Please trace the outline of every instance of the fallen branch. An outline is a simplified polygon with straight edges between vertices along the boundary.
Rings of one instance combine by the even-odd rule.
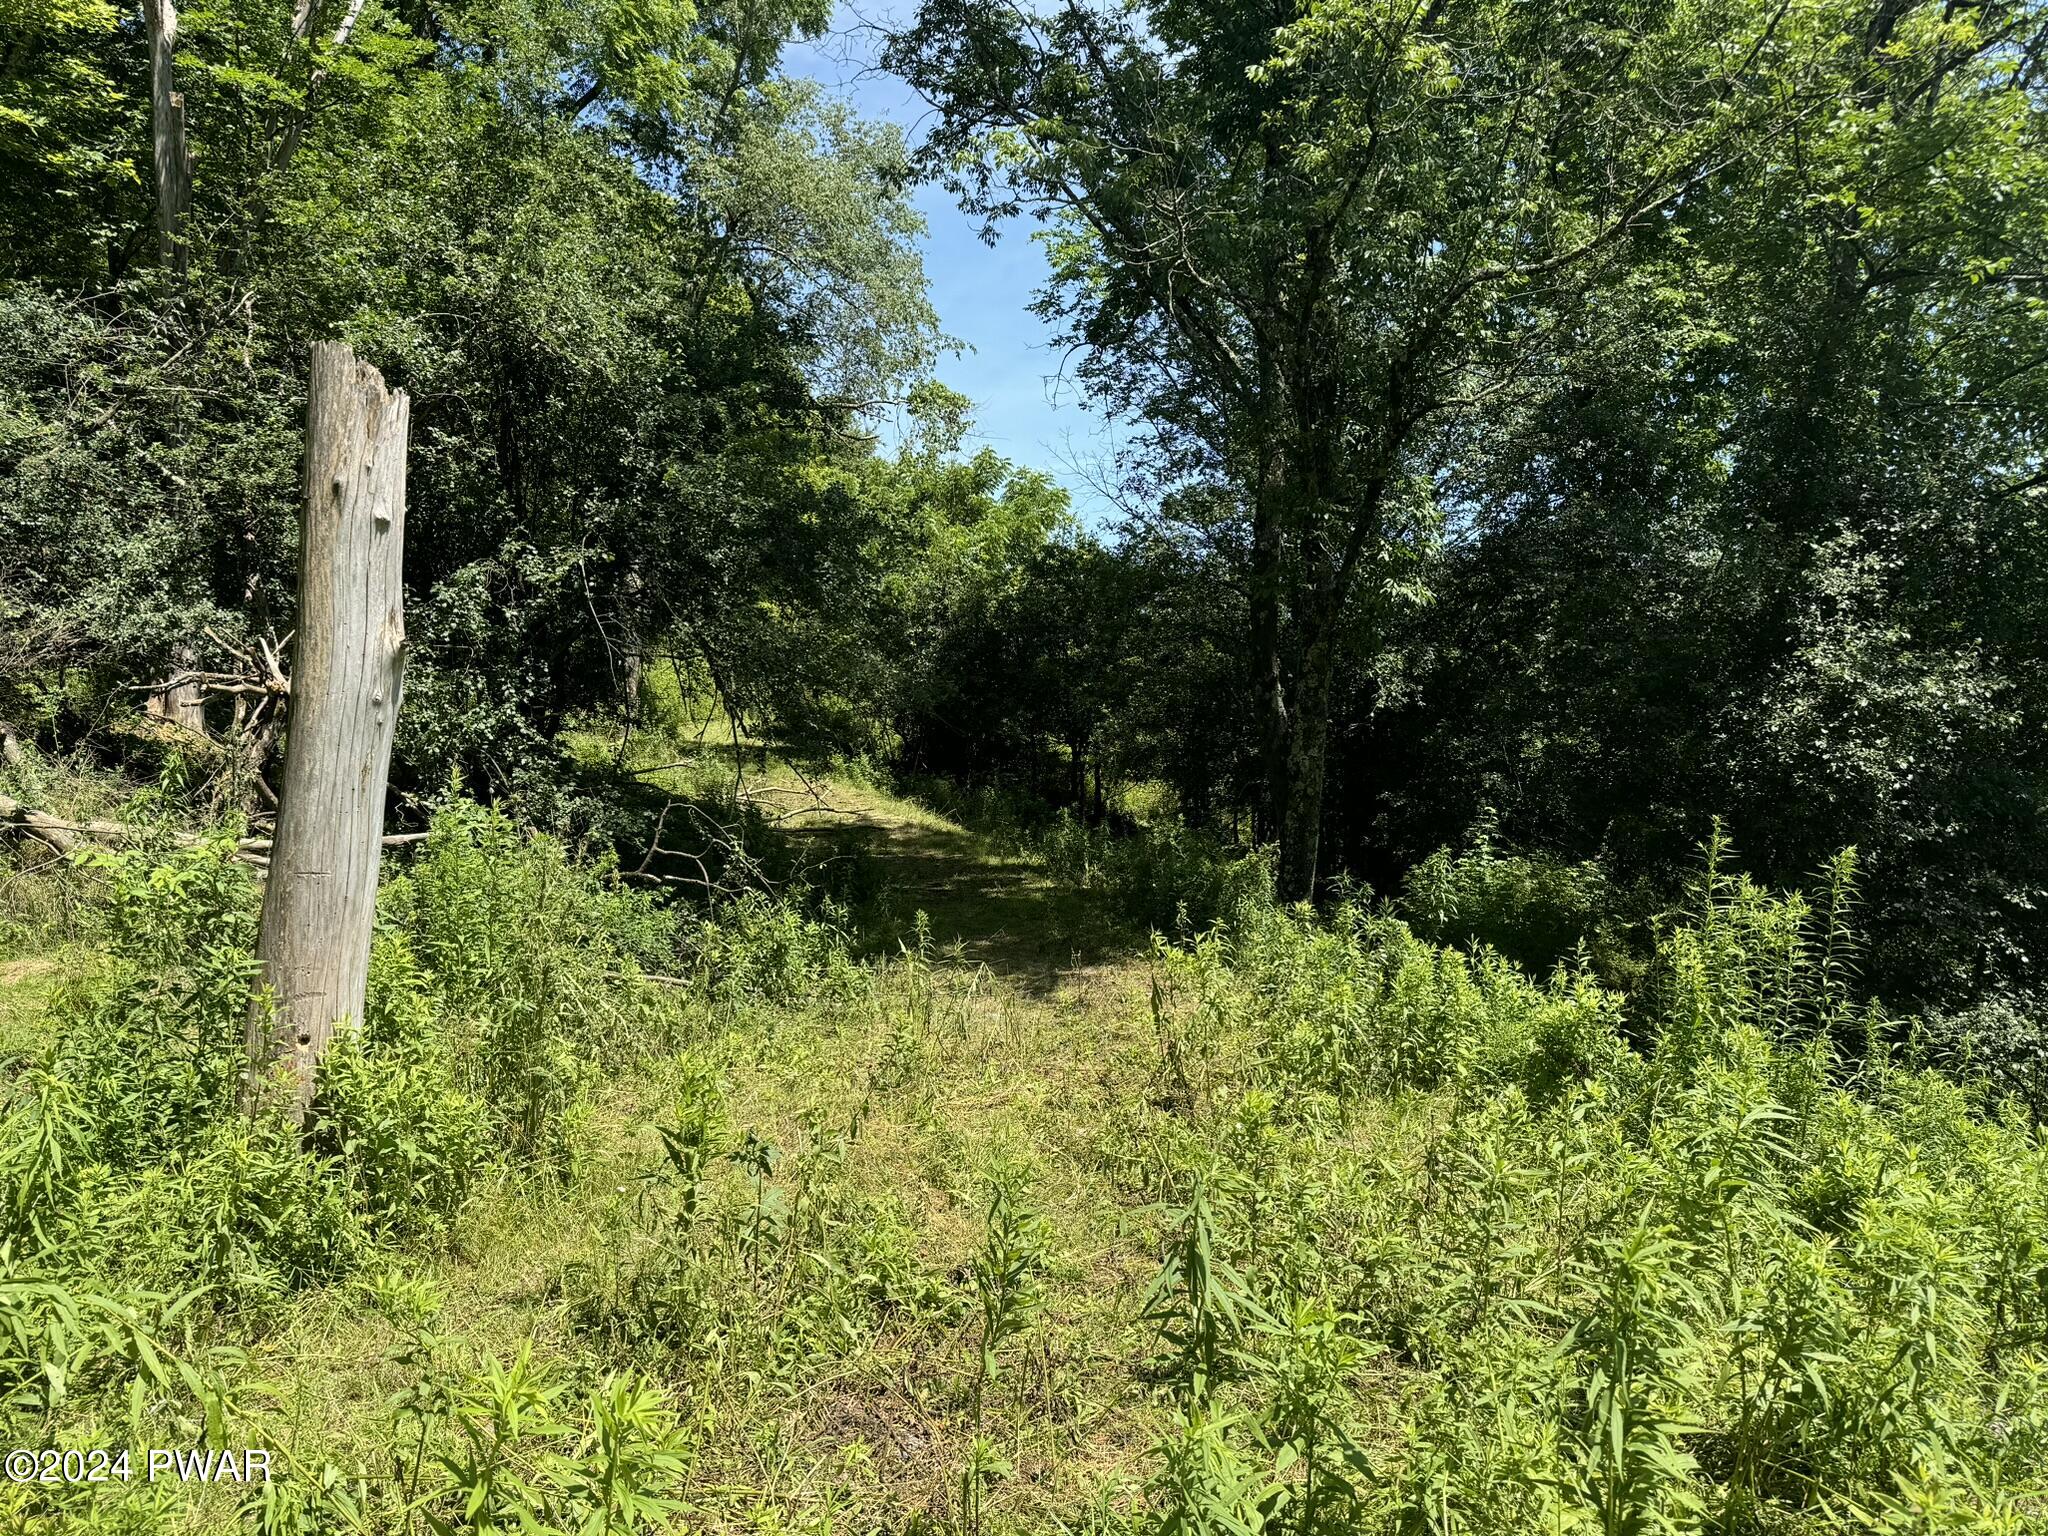
[[[381,846],[387,848],[405,846],[425,841],[432,835],[427,830],[406,833],[387,835],[380,839]],[[238,840],[237,848],[246,851],[263,851],[272,848],[273,838],[247,838]]]
[[[60,854],[71,854],[83,843],[121,843],[152,835],[152,829],[103,820],[72,821],[50,815],[0,794],[0,828],[35,837]],[[260,867],[269,863],[266,855],[274,840],[268,838],[246,838],[236,841],[237,858]],[[382,847],[396,847],[422,842],[430,835],[426,832],[409,832],[382,837]],[[205,839],[190,832],[170,832],[167,839],[176,846],[186,848],[200,846]]]
[[[103,827],[125,832],[113,823],[71,823],[35,810],[9,797],[0,796],[0,824],[34,837],[61,854],[69,854],[77,848],[82,837],[93,834]]]

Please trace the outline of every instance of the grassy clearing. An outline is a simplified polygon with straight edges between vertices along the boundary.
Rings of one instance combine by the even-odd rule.
[[[1008,1177],[1046,1226],[1043,1300],[980,1394],[979,1431],[1008,1470],[989,1478],[984,1517],[1037,1523],[1137,1480],[1149,1419],[1124,1388],[1140,1343],[1133,1317],[1150,1266],[1094,1140],[1113,1107],[1143,1093],[1149,1067],[1143,965],[1130,959],[1067,966],[1085,933],[1099,955],[1110,927],[1097,901],[1053,886],[1029,860],[984,853],[970,831],[914,803],[847,779],[818,780],[774,759],[748,765],[742,798],[779,806],[777,826],[833,857],[855,852],[879,872],[864,912],[867,969],[833,996],[777,1005],[713,1003],[694,990],[647,982],[636,988],[669,1043],[596,1084],[574,1130],[574,1175],[566,1184],[503,1167],[475,1194],[443,1252],[388,1253],[337,1283],[308,1289],[243,1332],[247,1357],[225,1394],[232,1440],[275,1447],[301,1486],[362,1481],[356,1502],[390,1520],[402,1480],[392,1403],[420,1379],[419,1336],[433,1334],[432,1371],[456,1382],[523,1356],[567,1382],[631,1361],[675,1385],[691,1453],[691,1526],[734,1530],[839,1528],[850,1509],[889,1523],[954,1521],[977,1418],[968,1408],[981,1367],[973,1270],[994,1182]],[[716,1081],[729,1148],[751,1143],[774,1162],[766,1182],[726,1156],[708,1170],[694,1230],[682,1237],[663,1218],[661,1126],[675,1120],[679,1078]],[[171,1501],[120,1489],[88,1505],[9,1494],[24,1529],[69,1529],[76,1519],[145,1519],[192,1531],[238,1528],[245,1500],[216,1488]],[[21,1048],[48,1043],[45,1007],[57,976],[88,964],[82,953],[8,960],[0,1018]],[[703,1248],[730,1249],[740,1300],[708,1323],[662,1279]],[[698,794],[732,759],[707,748],[708,763],[683,761],[643,775],[663,794]],[[71,1441],[123,1440],[127,1427],[92,1412],[71,1421]],[[839,1250],[881,1234],[864,1274]],[[390,1275],[420,1311],[392,1302]],[[825,1268],[806,1269],[808,1242]]]
[[[615,800],[636,805],[645,822],[669,806],[736,804],[757,814],[756,834],[790,841],[800,857],[793,874],[844,898],[857,944],[867,955],[891,956],[918,938],[918,914],[924,914],[928,944],[950,965],[981,966],[1040,991],[1054,985],[1058,973],[1139,950],[1131,930],[1077,883],[1049,875],[1045,862],[921,803],[878,786],[859,766],[795,762],[735,727],[714,704],[679,701],[669,680],[659,677],[650,689],[650,710],[664,725],[624,740],[581,733],[572,740],[578,760]],[[707,831],[699,825],[680,840],[701,848]]]
[[[204,850],[108,863],[101,956],[12,959],[7,1027],[51,1042],[41,1066],[15,1083],[0,1151],[12,1236],[0,1292],[0,1381],[19,1441],[274,1447],[290,1474],[272,1486],[0,1489],[8,1530],[1300,1533],[1304,1536],[2031,1531],[2048,1509],[2048,1148],[2021,1105],[1925,1068],[1912,1026],[1851,997],[1850,862],[1810,899],[1760,892],[1711,856],[1692,906],[1659,922],[1651,958],[1629,969],[1584,952],[1537,980],[1490,948],[1439,948],[1384,908],[1284,913],[1257,899],[1256,864],[1203,876],[1230,914],[1196,937],[1138,945],[1105,903],[1200,862],[1186,842],[1111,850],[1068,828],[1047,840],[1062,868],[1110,873],[1078,888],[923,807],[771,760],[740,779],[788,835],[868,868],[863,938],[757,893],[703,917],[661,910],[490,815],[456,806],[386,891],[369,1019],[359,1047],[329,1068],[330,1129],[309,1153],[252,1134],[222,1097],[239,1038],[247,881]],[[1549,945],[1567,903],[1493,856],[1436,870],[1417,895],[1437,931],[1483,926]],[[710,750],[635,766],[659,798],[682,798],[731,765]],[[68,1318],[116,1318],[81,1344]]]
[[[1128,971],[1085,972],[1046,996],[1023,992],[986,972],[893,966],[858,1003],[728,1030],[699,1044],[687,1061],[722,1077],[730,1121],[779,1149],[778,1184],[825,1203],[823,1245],[853,1239],[841,1222],[879,1220],[901,1246],[902,1290],[873,1316],[833,1317],[834,1296],[801,1293],[821,1276],[784,1274],[761,1282],[758,1314],[722,1319],[708,1341],[677,1314],[695,1303],[648,1289],[674,1257],[648,1212],[650,1175],[662,1164],[658,1125],[673,1118],[675,1065],[657,1063],[608,1086],[585,1129],[577,1181],[558,1197],[507,1184],[486,1196],[460,1233],[457,1253],[414,1270],[446,1301],[435,1326],[453,1341],[449,1363],[468,1371],[524,1348],[569,1372],[595,1358],[635,1358],[691,1383],[693,1526],[721,1530],[830,1529],[834,1507],[894,1526],[916,1515],[945,1523],[970,1433],[965,1408],[977,1359],[970,1278],[994,1168],[1020,1165],[1051,1236],[1044,1311],[984,1400],[985,1427],[1014,1469],[990,1503],[1029,1525],[1136,1478],[1151,1424],[1120,1387],[1142,1345],[1132,1320],[1151,1266],[1092,1142],[1094,1128],[1145,1082],[1147,1034],[1136,1026],[1143,994]],[[386,1439],[384,1400],[405,1385],[405,1370],[388,1362],[401,1336],[368,1299],[344,1289],[321,1295],[260,1351],[265,1374],[290,1388],[251,1412],[250,1428],[285,1448],[297,1466],[376,1464]],[[746,1173],[728,1165],[706,1183],[704,1225],[749,1240],[755,1199]]]

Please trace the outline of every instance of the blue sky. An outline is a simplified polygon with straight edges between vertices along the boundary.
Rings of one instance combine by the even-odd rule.
[[[969,446],[985,444],[1015,463],[1046,471],[1069,490],[1077,516],[1093,524],[1109,515],[1109,502],[1091,483],[1111,479],[1109,460],[1119,435],[1084,399],[1072,377],[1060,378],[1062,356],[1045,325],[1027,308],[1044,279],[1045,265],[1028,217],[1006,225],[993,249],[980,241],[977,226],[941,188],[924,187],[915,199],[929,226],[922,256],[942,331],[966,345],[964,351],[941,360],[939,378],[973,400],[977,427]],[[882,27],[911,10],[913,0],[863,0],[852,6],[840,0],[830,34],[811,42],[793,42],[783,57],[790,73],[811,77],[851,102],[860,116],[896,122],[915,143],[928,109],[908,86],[874,67]]]

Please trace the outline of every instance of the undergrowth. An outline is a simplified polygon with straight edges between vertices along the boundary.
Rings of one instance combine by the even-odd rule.
[[[237,1101],[255,894],[228,841],[98,858],[100,961],[53,1004],[46,1049],[10,1082],[0,1145],[0,1408],[14,1444],[271,1446],[287,1472],[265,1486],[10,1485],[0,1495],[10,1529],[418,1532],[891,1531],[1447,1535],[2030,1531],[2048,1514],[2048,1152],[2016,1071],[1984,1068],[1939,1027],[1891,1016],[1859,991],[1852,855],[1799,894],[1759,889],[1716,836],[1686,903],[1644,928],[1623,988],[1594,952],[1604,897],[1584,873],[1540,871],[1489,848],[1439,861],[1394,906],[1276,909],[1261,864],[1186,840],[1049,833],[1056,868],[1165,918],[1146,956],[1048,994],[937,958],[922,925],[894,956],[857,963],[834,910],[751,893],[711,909],[661,903],[487,811],[452,805],[383,892],[367,1014],[328,1057],[308,1138],[244,1118]],[[344,1330],[332,1368],[305,1342],[311,1314]],[[283,1409],[328,1377],[335,1422]]]

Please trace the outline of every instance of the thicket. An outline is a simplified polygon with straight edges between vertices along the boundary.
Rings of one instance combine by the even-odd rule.
[[[2040,6],[2003,0],[1964,13],[1928,3],[1680,4],[1632,19],[1563,13],[1535,26],[1514,5],[1316,7],[1280,16],[1213,0],[1127,8],[923,6],[886,55],[936,106],[921,166],[991,222],[1028,209],[1059,227],[1038,309],[1074,348],[1080,385],[1135,427],[1114,479],[1119,520],[1104,549],[1041,561],[1024,590],[968,614],[943,643],[973,677],[1004,676],[1002,691],[910,700],[906,741],[986,779],[1059,785],[1062,772],[1168,785],[1187,820],[1282,850],[1275,873],[1290,900],[1358,879],[1386,892],[1491,804],[1506,842],[1676,897],[1691,848],[1725,817],[1761,879],[1791,886],[1846,843],[1862,849],[1872,970],[1901,1005],[1961,1008],[1990,996],[2036,1012],[2042,937],[2043,672],[2041,228],[2048,197]]]
[[[1571,963],[1538,980],[1486,948],[1468,954],[1427,945],[1394,917],[1345,906],[1326,924],[1271,911],[1247,927],[1156,951],[1155,1011],[1174,1112],[1134,1131],[1123,1148],[1133,1180],[1173,1208],[1173,1240],[1152,1303],[1180,1421],[1162,1443],[1152,1491],[1165,1530],[1551,1531],[2028,1530],[2041,1518],[2048,1403],[2041,1391],[2048,1271],[2037,1233],[2048,1185],[2039,1125],[1996,1084],[1927,1068],[1913,1028],[1854,995],[1855,948],[1841,917],[1849,868],[1815,898],[1770,895],[1710,854],[1685,912],[1661,932],[1650,978],[1626,1000]]]

